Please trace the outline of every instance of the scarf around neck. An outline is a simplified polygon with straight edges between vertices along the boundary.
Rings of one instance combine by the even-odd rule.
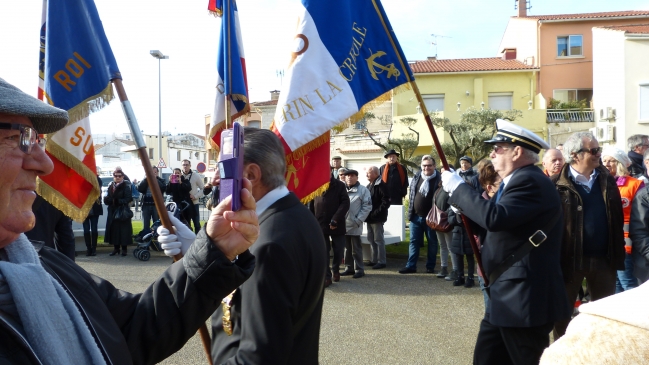
[[[73,300],[55,279],[45,271],[32,244],[22,233],[18,239],[4,248],[0,262],[0,308],[22,325],[22,331],[36,355],[43,364],[105,364],[104,358]]]
[[[404,169],[400,163],[396,162],[395,164],[399,174],[401,185],[404,185],[406,181],[406,173]],[[382,176],[382,178],[383,182],[387,184],[388,183],[388,179],[390,167],[390,163],[386,163]]]
[[[422,172],[421,177],[423,180],[421,185],[419,191],[424,197],[428,195],[429,189],[429,180],[435,177],[437,173],[436,169],[430,176],[425,176]]]

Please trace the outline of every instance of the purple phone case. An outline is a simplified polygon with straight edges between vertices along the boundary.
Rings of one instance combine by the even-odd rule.
[[[221,176],[219,197],[221,201],[232,194],[231,211],[238,211],[241,207],[240,193],[242,188],[243,160],[244,149],[243,140],[243,129],[239,123],[234,123],[233,128],[224,130],[221,135],[221,148],[219,162],[219,168]]]

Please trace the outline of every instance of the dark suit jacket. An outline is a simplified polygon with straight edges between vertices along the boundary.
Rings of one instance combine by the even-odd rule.
[[[33,229],[25,233],[29,240],[43,241],[47,247],[55,248],[72,260],[75,261],[75,240],[72,228],[72,220],[61,211],[46,201],[38,194],[33,204],[33,211],[36,219],[36,223]]]
[[[321,195],[312,200],[308,205],[310,211],[314,214],[316,219],[320,225],[323,233],[327,235],[343,235],[346,233],[345,218],[350,206],[350,201],[345,184],[338,180],[330,178],[330,184],[328,189]],[[336,221],[337,225],[335,230],[331,230],[329,225],[332,221]]]
[[[294,194],[290,193],[273,204],[259,216],[260,235],[250,250],[256,258],[256,266],[252,276],[237,290],[232,300],[231,315],[233,334],[229,337],[222,329],[222,306],[212,316],[212,359],[214,364],[318,364],[319,337],[324,291],[324,280],[327,256],[323,235],[315,218]]]
[[[460,208],[463,214],[485,230],[481,237],[482,247],[482,258],[487,277],[496,267],[521,246],[530,244],[528,238],[539,229],[546,233],[548,239],[503,273],[495,282],[490,284],[491,303],[490,312],[485,314],[485,318],[491,325],[506,327],[533,327],[569,318],[572,312],[563,283],[560,264],[561,241],[563,225],[562,219],[558,219],[550,229],[544,228],[556,214],[562,214],[560,199],[555,187],[539,168],[529,165],[517,170],[507,184],[498,203],[494,200],[486,200],[468,184],[461,184],[453,193],[449,200],[450,204]]]

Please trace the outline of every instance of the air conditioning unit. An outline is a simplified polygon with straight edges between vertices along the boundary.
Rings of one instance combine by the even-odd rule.
[[[614,125],[606,125],[602,127],[589,128],[589,130],[595,137],[599,142],[615,142],[615,132],[616,130]]]
[[[615,121],[616,117],[616,109],[615,109],[611,107],[607,107],[606,109],[600,109],[600,120],[613,121]]]

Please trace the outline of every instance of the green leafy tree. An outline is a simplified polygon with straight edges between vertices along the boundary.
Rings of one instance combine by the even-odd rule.
[[[407,133],[403,134],[398,138],[392,138],[388,137],[387,143],[382,143],[376,140],[365,126],[365,133],[374,143],[386,152],[391,149],[393,149],[400,154],[399,157],[399,162],[405,166],[410,176],[414,175],[415,171],[419,170],[419,161],[422,156],[413,156],[413,155],[419,144],[419,133],[411,127],[417,122],[417,118],[407,117],[403,117],[397,122],[406,126],[412,133]],[[366,112],[363,119],[365,120],[378,119],[384,124],[392,125],[391,118],[390,116],[382,116],[377,118],[372,112]]]
[[[435,114],[431,115],[431,120],[434,126],[442,128],[450,137],[442,145],[442,149],[446,157],[448,163],[456,168],[459,168],[459,160],[462,156],[467,155],[471,156],[475,165],[490,154],[492,147],[482,142],[492,138],[496,131],[496,119],[505,119],[513,121],[522,116],[521,110],[509,110],[505,111],[488,109],[477,109],[470,106],[460,117],[460,121],[456,123],[452,123],[448,118],[442,118]],[[434,146],[431,155],[438,159],[439,157]]]

